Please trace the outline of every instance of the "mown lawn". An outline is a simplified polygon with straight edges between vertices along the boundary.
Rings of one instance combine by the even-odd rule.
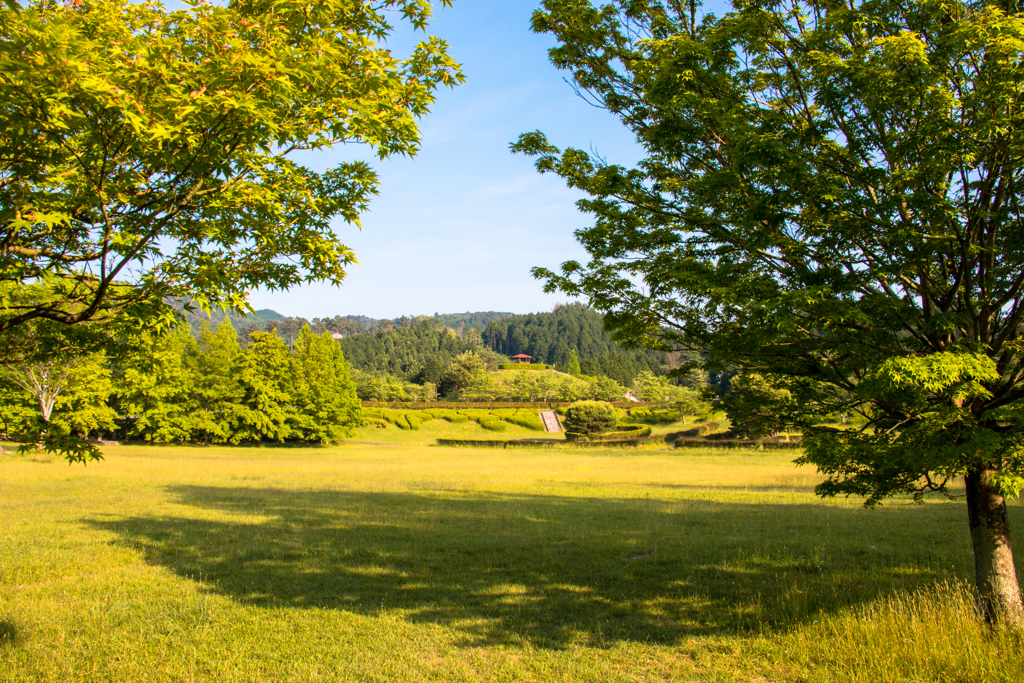
[[[972,575],[963,501],[893,502],[878,510],[864,510],[857,501],[821,501],[813,496],[814,470],[795,468],[786,453],[577,450],[494,450],[348,444],[333,449],[110,446],[103,463],[74,467],[43,457],[0,456],[0,681],[1024,681],[1023,639],[977,626],[963,585]],[[392,430],[363,431],[356,440],[386,442],[382,435],[428,439]],[[1024,534],[1024,510],[1013,504],[1013,527]]]

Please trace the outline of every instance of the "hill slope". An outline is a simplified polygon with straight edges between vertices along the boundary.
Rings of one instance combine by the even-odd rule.
[[[483,332],[484,345],[499,353],[510,356],[524,353],[533,357],[535,363],[544,363],[564,367],[575,349],[584,374],[606,376],[628,386],[639,372],[646,370],[662,374],[667,363],[666,353],[656,351],[626,350],[618,346],[604,329],[603,316],[583,304],[569,304],[557,308],[552,312],[512,316],[490,323]]]

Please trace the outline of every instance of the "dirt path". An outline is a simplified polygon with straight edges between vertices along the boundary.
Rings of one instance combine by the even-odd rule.
[[[559,432],[563,431],[559,420],[557,414],[554,410],[542,410],[540,413],[540,417],[544,425],[546,432]]]

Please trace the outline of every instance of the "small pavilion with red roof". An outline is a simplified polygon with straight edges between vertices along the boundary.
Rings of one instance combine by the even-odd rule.
[[[517,363],[530,364],[532,360],[532,356],[524,354],[518,354],[510,358]]]

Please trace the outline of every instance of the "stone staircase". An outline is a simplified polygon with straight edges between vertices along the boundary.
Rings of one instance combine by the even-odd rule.
[[[554,410],[540,410],[540,416],[546,432],[559,432],[563,431],[559,420],[557,414]]]

